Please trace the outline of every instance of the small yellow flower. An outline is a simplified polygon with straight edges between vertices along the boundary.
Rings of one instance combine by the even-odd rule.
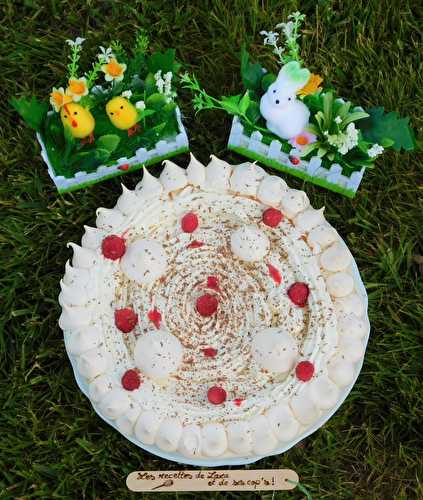
[[[80,78],[70,78],[68,82],[68,86],[66,92],[66,93],[71,96],[74,102],[78,102],[82,97],[88,94],[88,88],[86,82],[86,77]]]
[[[63,88],[63,87],[56,89],[54,86],[50,95],[50,102],[56,112],[59,112],[62,106],[72,101],[72,97],[66,93],[65,92]]]
[[[111,58],[109,62],[101,66],[101,71],[105,72],[105,80],[110,81],[115,80],[117,83],[123,79],[126,68],[126,64],[117,62],[116,58]]]
[[[315,74],[311,74],[309,79],[305,86],[300,89],[297,93],[298,95],[303,96],[304,96],[316,93],[317,91],[321,89],[320,85],[323,81],[322,77],[319,75]]]

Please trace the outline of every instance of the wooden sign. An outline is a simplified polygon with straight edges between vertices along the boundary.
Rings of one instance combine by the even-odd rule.
[[[297,473],[289,469],[272,470],[268,469],[249,470],[191,470],[169,471],[136,471],[129,474],[126,482],[127,486],[131,491],[140,492],[154,491],[159,492],[192,491],[242,491],[279,490],[289,490],[294,488],[299,480]]]

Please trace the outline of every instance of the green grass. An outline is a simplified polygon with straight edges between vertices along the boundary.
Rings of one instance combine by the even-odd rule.
[[[0,433],[0,498],[31,498],[107,499],[142,498],[127,492],[124,479],[131,470],[178,468],[135,447],[96,416],[86,398],[77,390],[57,322],[60,311],[57,298],[65,261],[71,256],[65,242],[80,240],[84,224],[94,225],[96,206],[113,206],[120,192],[119,178],[59,197],[48,175],[32,131],[24,126],[8,104],[9,96],[30,92],[43,97],[64,74],[64,39],[82,35],[91,48],[120,36],[128,44],[139,25],[149,30],[155,49],[175,46],[181,63],[194,72],[212,95],[233,94],[240,90],[238,51],[243,40],[266,67],[273,63],[269,50],[261,45],[260,29],[269,29],[297,7],[307,14],[304,56],[312,70],[331,80],[341,94],[364,106],[381,105],[409,116],[421,136],[423,108],[422,12],[417,1],[382,0],[308,1],[246,0],[194,2],[168,2],[163,0],[119,1],[2,0],[0,7],[0,92],[1,96],[0,163],[1,324]],[[362,372],[349,398],[322,429],[286,453],[249,467],[294,468],[314,498],[357,499],[421,498],[422,351],[419,342],[423,325],[421,236],[422,206],[417,205],[423,179],[421,155],[386,153],[374,169],[368,171],[353,201],[287,175],[283,176],[292,187],[305,189],[315,207],[325,205],[327,218],[340,232],[354,253],[369,293],[372,332]],[[219,112],[205,112],[194,118],[188,94],[180,94],[192,151],[204,162],[211,152],[240,164],[242,157],[226,150],[231,118]],[[291,493],[160,495],[164,498],[306,498],[298,489]],[[127,187],[134,187],[141,176],[137,172],[123,178]],[[187,154],[177,159],[186,164]]]

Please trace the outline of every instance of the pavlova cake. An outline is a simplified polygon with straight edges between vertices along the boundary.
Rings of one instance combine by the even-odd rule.
[[[124,187],[114,209],[98,208],[96,228],[86,227],[81,246],[71,243],[74,252],[71,264],[67,263],[59,301],[63,309],[59,323],[64,332],[66,347],[78,380],[97,412],[135,443],[162,456],[188,463],[231,463],[231,458],[248,461],[283,451],[324,423],[344,400],[360,371],[369,332],[366,294],[350,251],[332,226],[324,218],[323,209],[312,208],[305,192],[290,188],[280,177],[268,174],[253,162],[233,166],[213,156],[207,168],[192,156],[186,170],[167,160],[158,180],[144,168],[144,176],[133,192]]]

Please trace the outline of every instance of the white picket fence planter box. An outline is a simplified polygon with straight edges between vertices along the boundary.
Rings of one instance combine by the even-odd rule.
[[[228,148],[241,154],[251,159],[259,161],[268,166],[291,174],[318,185],[352,198],[354,197],[363,177],[365,170],[365,166],[359,171],[353,172],[349,178],[342,174],[342,168],[338,163],[333,163],[328,169],[321,166],[322,161],[317,155],[308,160],[299,159],[299,151],[292,149],[289,154],[281,151],[281,142],[275,139],[268,145],[262,142],[262,135],[259,131],[255,131],[249,136],[244,132],[244,128],[238,117],[234,116],[228,142]],[[299,160],[299,164],[294,164],[290,161],[290,157],[294,157]]]
[[[41,147],[41,155],[48,168],[48,172],[60,193],[76,190],[112,177],[118,176],[158,162],[189,150],[189,143],[187,134],[183,125],[179,108],[175,110],[179,133],[172,138],[158,141],[153,149],[148,150],[144,148],[139,148],[133,157],[129,158],[124,157],[117,160],[116,164],[109,166],[99,166],[95,171],[88,173],[84,171],[79,171],[72,177],[68,178],[61,175],[56,175],[53,167],[50,162],[45,146],[40,134],[36,134],[39,143]]]

